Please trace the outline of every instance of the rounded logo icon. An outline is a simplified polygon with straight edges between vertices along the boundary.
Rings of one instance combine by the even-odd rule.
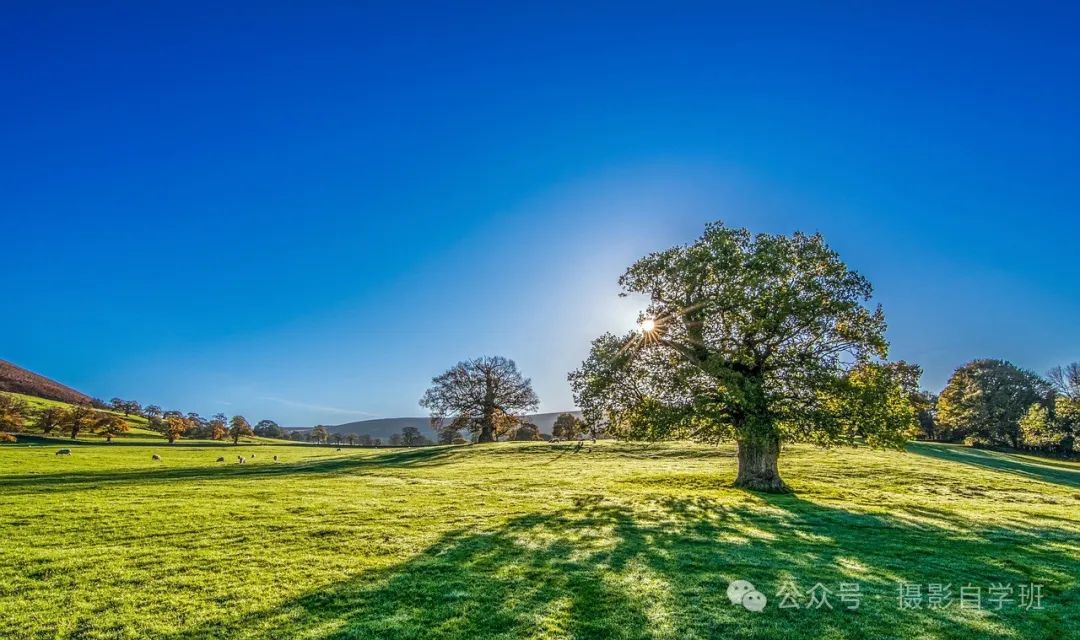
[[[729,584],[727,591],[727,595],[731,603],[736,605],[742,603],[744,596],[750,592],[756,592],[755,586],[745,580],[735,580]]]
[[[753,612],[759,612],[763,611],[767,603],[767,599],[765,595],[755,590],[751,590],[744,595],[741,602],[746,609]]]

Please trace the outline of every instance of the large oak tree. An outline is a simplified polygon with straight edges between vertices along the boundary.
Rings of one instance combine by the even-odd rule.
[[[639,330],[620,336],[607,334],[594,341],[589,358],[570,377],[576,400],[590,425],[605,424],[615,435],[638,439],[685,437],[702,441],[735,440],[738,450],[737,486],[766,491],[787,491],[777,469],[782,442],[807,441],[823,445],[863,443],[898,447],[913,424],[913,413],[892,369],[880,363],[887,353],[884,312],[868,305],[873,290],[867,279],[847,267],[819,235],[759,235],[713,222],[695,243],[651,254],[632,265],[619,280],[624,295],[643,294],[650,300]]]
[[[498,356],[485,356],[458,364],[432,380],[432,385],[420,400],[420,405],[430,410],[433,428],[438,432],[445,428],[470,431],[478,434],[477,443],[492,442],[518,424],[520,415],[536,409],[539,402],[529,379],[522,376],[513,360]]]

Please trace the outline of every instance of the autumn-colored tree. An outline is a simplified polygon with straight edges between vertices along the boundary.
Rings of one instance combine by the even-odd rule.
[[[21,431],[30,415],[29,405],[23,400],[15,396],[4,393],[0,393],[0,432],[12,432]]]
[[[112,438],[129,430],[130,426],[126,420],[112,413],[103,412],[99,412],[94,422],[93,427],[95,432],[105,437],[107,442],[111,442]]]
[[[461,362],[432,380],[432,385],[420,401],[420,405],[430,410],[432,425],[437,432],[448,426],[456,430],[467,430],[478,434],[478,442],[492,442],[518,423],[517,415],[536,409],[539,402],[529,379],[522,376],[513,360],[497,356]]]
[[[229,434],[234,444],[237,445],[240,438],[246,436],[253,436],[254,433],[247,419],[240,415],[232,416],[230,423]]]
[[[71,439],[76,439],[81,431],[92,426],[97,416],[97,411],[86,405],[71,405],[64,413],[61,425],[65,429],[70,433]]]
[[[182,416],[169,415],[163,419],[163,434],[169,443],[171,444],[188,432],[192,428],[192,424],[191,420]]]
[[[228,419],[223,413],[219,413],[212,416],[208,422],[211,439],[217,441],[224,440],[229,434]]]
[[[42,430],[43,433],[47,435],[61,426],[64,415],[64,409],[59,406],[52,405],[44,407],[37,412],[35,419],[35,425]]]

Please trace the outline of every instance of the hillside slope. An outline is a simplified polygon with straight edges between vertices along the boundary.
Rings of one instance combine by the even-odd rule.
[[[92,400],[89,396],[60,383],[20,367],[4,360],[0,360],[0,391],[11,392],[73,404],[86,403]]]

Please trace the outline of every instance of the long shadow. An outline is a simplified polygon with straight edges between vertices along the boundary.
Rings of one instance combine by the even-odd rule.
[[[928,457],[982,467],[1045,482],[1071,487],[1080,487],[1080,469],[1068,469],[1059,464],[1043,464],[1027,459],[1022,459],[1006,453],[977,449],[960,445],[913,442],[908,445],[909,452]]]
[[[369,457],[352,456],[293,462],[236,465],[233,456],[226,456],[230,462],[194,467],[157,467],[116,471],[83,471],[59,473],[0,475],[0,492],[8,494],[50,492],[69,490],[80,490],[119,483],[170,483],[183,480],[193,481],[234,479],[238,477],[253,478],[279,477],[298,474],[321,475],[343,474],[380,468],[433,466],[445,463],[460,450],[453,447],[426,447],[413,449],[399,450]]]
[[[745,638],[974,638],[1064,637],[1079,623],[1080,597],[1074,592],[1080,560],[1036,544],[987,542],[974,529],[964,534],[930,525],[917,526],[890,516],[867,515],[807,502],[794,496],[758,496],[749,505],[733,506],[704,499],[658,501],[632,508],[599,500],[580,501],[566,509],[518,517],[487,531],[455,530],[405,562],[317,588],[274,606],[179,631],[165,640],[191,640],[214,637],[260,640],[300,637],[320,640],[450,638]],[[1040,613],[1012,608],[986,615],[953,608],[900,610],[896,595],[899,583],[954,585],[954,599],[961,584],[1043,583],[1047,610]],[[735,579],[749,580],[771,600],[766,611],[757,615],[727,601],[726,586]],[[809,589],[819,583],[832,591],[831,608],[807,608]],[[836,595],[841,583],[860,585],[859,609],[849,611]],[[799,609],[778,607],[780,586],[793,584],[801,593]]]

